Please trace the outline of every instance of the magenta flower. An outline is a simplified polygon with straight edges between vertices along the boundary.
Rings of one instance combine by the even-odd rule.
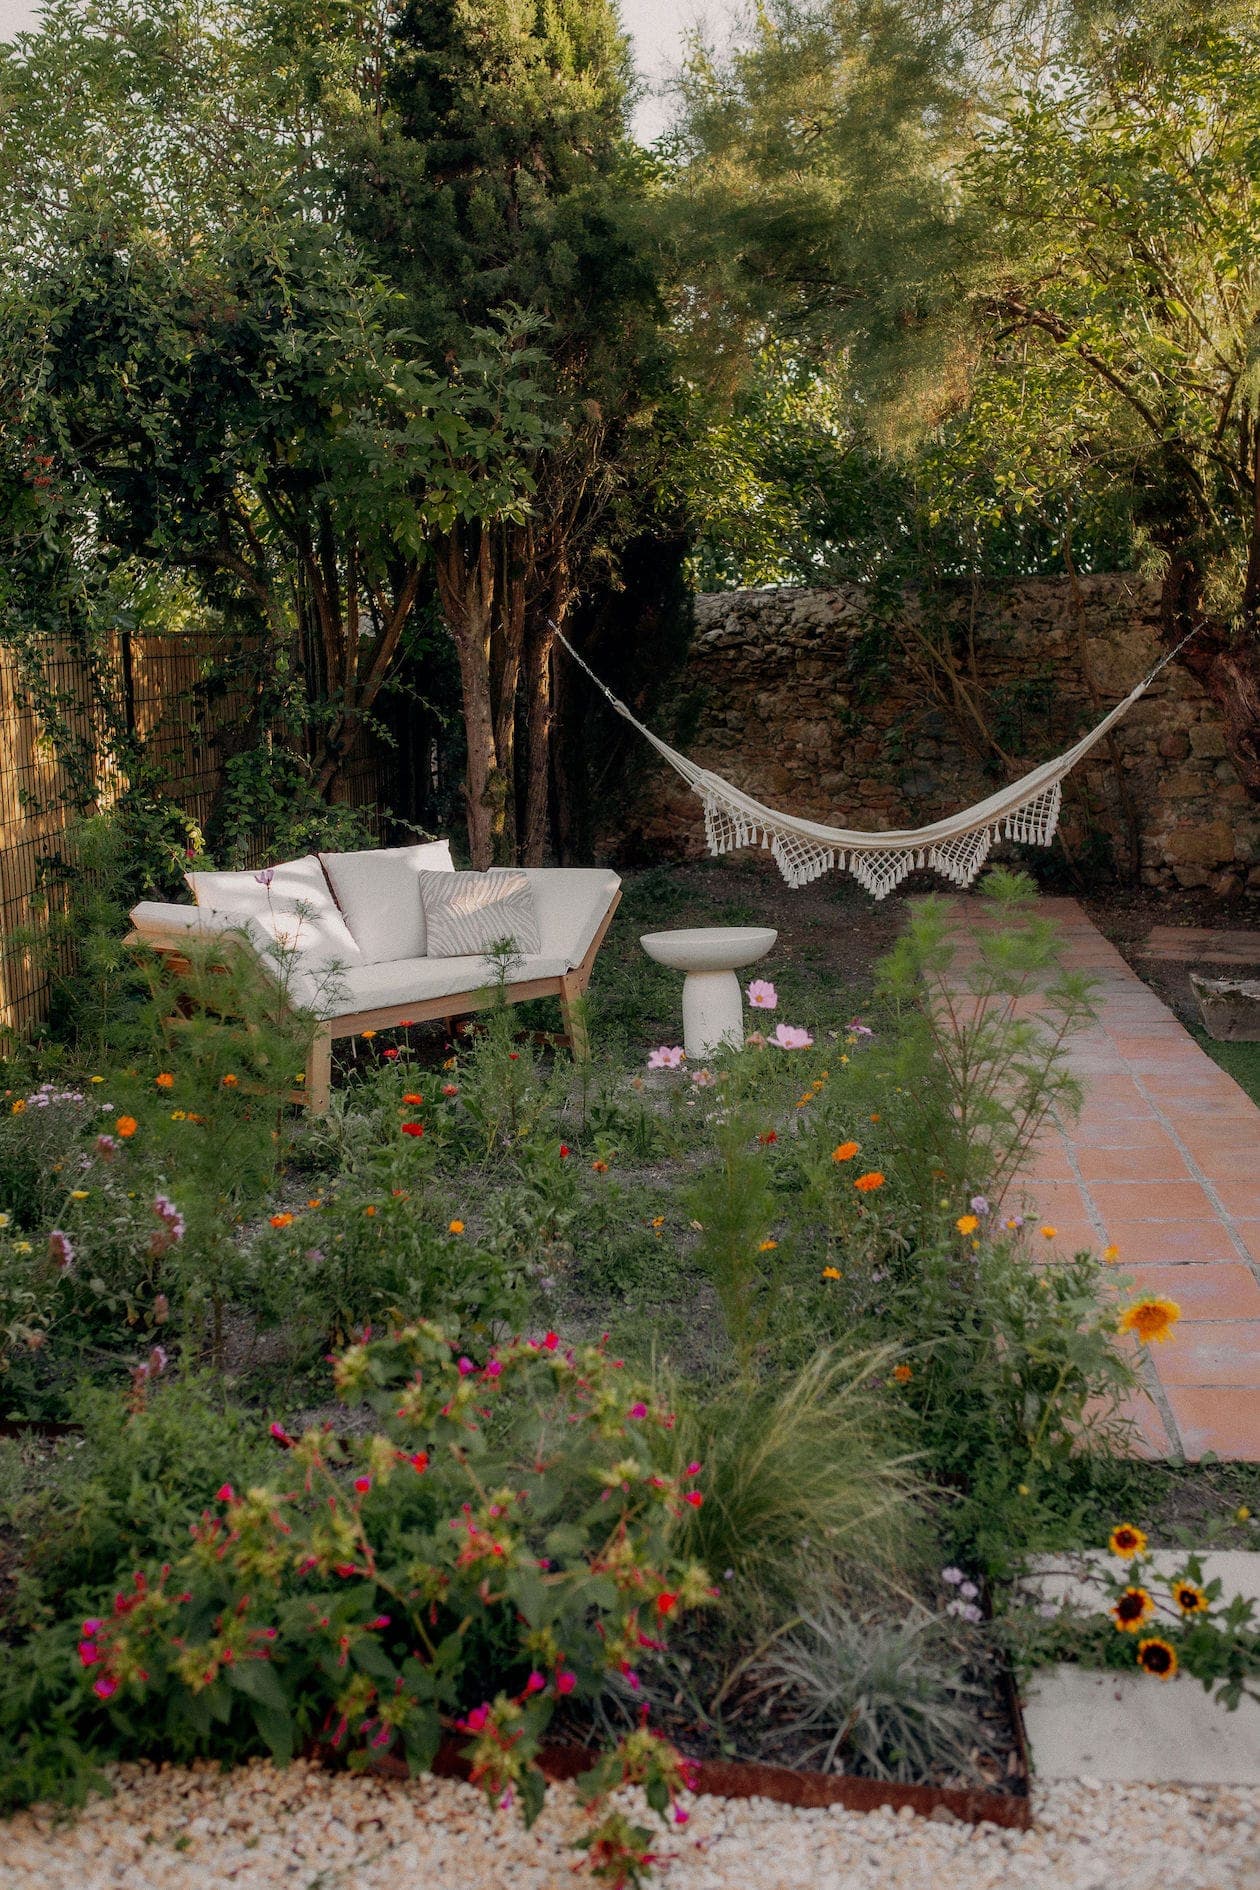
[[[780,1023],[776,1028],[773,1040],[777,1046],[787,1049],[800,1049],[810,1047],[814,1039],[805,1029]]]
[[[681,1046],[667,1046],[663,1045],[650,1052],[647,1062],[648,1069],[670,1069],[680,1067],[685,1057],[685,1052]]]
[[[117,1690],[118,1682],[115,1677],[108,1675],[103,1675],[94,1682],[93,1691],[101,1700],[108,1700]]]
[[[633,1419],[642,1419],[647,1417],[648,1411],[646,1404],[640,1401],[631,1406],[627,1416]]]
[[[484,1729],[490,1714],[490,1707],[484,1704],[469,1711],[465,1723],[467,1730],[478,1733]]]
[[[850,1033],[859,1036],[870,1037],[874,1034],[872,1029],[853,1019],[848,1025],[847,1028]]]
[[[556,1688],[558,1693],[562,1695],[569,1695],[576,1686],[576,1675],[571,1671],[561,1669],[556,1676]]]
[[[89,1668],[100,1661],[101,1655],[94,1641],[90,1640],[83,1640],[78,1645],[78,1654],[83,1668]]]
[[[502,1366],[500,1361],[492,1358],[487,1364],[485,1368],[485,1372],[488,1377],[496,1378],[502,1373]]]
[[[461,1356],[458,1362],[458,1372],[461,1377],[466,1377],[473,1374],[477,1369],[472,1361],[466,1356]]]
[[[224,1482],[216,1493],[216,1500],[220,1502],[229,1503],[235,1500],[234,1488],[230,1483]]]
[[[748,1003],[753,1008],[772,1010],[777,1007],[777,992],[772,982],[758,979],[751,982],[747,988]]]
[[[544,1690],[547,1683],[543,1674],[535,1670],[530,1673],[526,1681],[525,1692],[531,1694]]]

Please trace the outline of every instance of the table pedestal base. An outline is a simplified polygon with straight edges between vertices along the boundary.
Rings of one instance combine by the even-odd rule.
[[[709,1058],[719,1046],[741,1047],[744,1040],[742,993],[734,970],[688,971],[684,980],[682,999],[685,1052],[691,1061],[702,1062]]]

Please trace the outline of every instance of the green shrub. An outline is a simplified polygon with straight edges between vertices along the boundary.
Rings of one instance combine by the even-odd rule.
[[[223,1758],[265,1748],[281,1759],[315,1736],[360,1765],[395,1747],[417,1768],[430,1765],[445,1729],[467,1733],[476,1776],[501,1802],[518,1794],[528,1818],[538,1810],[545,1786],[535,1758],[559,1700],[597,1700],[613,1677],[634,1686],[636,1664],[665,1640],[674,1621],[709,1598],[708,1576],[673,1549],[679,1519],[702,1506],[698,1464],[671,1469],[671,1421],[600,1347],[573,1354],[550,1332],[542,1341],[515,1341],[477,1367],[425,1324],[343,1353],[335,1371],[341,1395],[370,1402],[382,1428],[368,1435],[337,1438],[326,1427],[293,1441],[286,1474],[241,1491],[224,1482],[194,1528],[192,1547],[163,1568],[138,1569],[124,1592],[99,1602],[78,1629],[78,1681],[67,1675],[47,1717],[99,1752],[215,1753]],[[664,1809],[684,1777],[675,1755],[642,1726],[588,1782],[596,1794],[624,1776],[649,1780]],[[625,1834],[617,1824],[602,1826],[593,1841],[606,1847]]]

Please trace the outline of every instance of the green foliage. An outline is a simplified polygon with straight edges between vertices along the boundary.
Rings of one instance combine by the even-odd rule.
[[[575,1355],[556,1340],[515,1341],[477,1366],[456,1354],[438,1327],[425,1323],[343,1353],[335,1371],[340,1394],[372,1405],[380,1429],[345,1440],[319,1429],[289,1440],[294,1474],[241,1494],[225,1483],[192,1529],[193,1543],[169,1568],[138,1572],[119,1602],[81,1627],[81,1679],[62,1684],[66,1710],[94,1718],[97,1751],[267,1750],[282,1759],[316,1733],[361,1766],[394,1747],[420,1769],[430,1765],[445,1727],[467,1733],[476,1774],[492,1797],[518,1795],[527,1821],[537,1814],[544,1788],[536,1754],[558,1699],[593,1698],[641,1657],[640,1635],[649,1619],[654,1637],[708,1598],[704,1570],[674,1554],[676,1520],[701,1499],[692,1472],[669,1473],[669,1420],[599,1347]],[[619,1747],[618,1764],[643,1767],[667,1806],[682,1777],[674,1760],[646,1731]]]
[[[1035,888],[1029,877],[997,867],[985,875],[979,888],[986,907],[963,959],[947,906],[937,898],[917,902],[899,943],[877,969],[877,994],[897,1015],[900,1042],[892,1067],[913,1103],[904,1120],[902,1155],[925,1200],[939,1190],[958,1200],[977,1192],[997,1203],[1022,1167],[1052,1111],[1076,1113],[1082,1088],[1062,1054],[1067,1040],[1094,1017],[1087,977],[1062,971],[1056,928],[1034,911]]]
[[[785,1739],[801,1742],[806,1763],[825,1771],[859,1768],[863,1775],[903,1782],[941,1776],[977,1780],[974,1719],[967,1705],[983,1691],[968,1674],[977,1654],[964,1644],[955,1624],[918,1606],[896,1621],[874,1612],[855,1612],[832,1597],[824,1597],[806,1606],[800,1626],[773,1646],[759,1666],[760,1683],[773,1696]]]
[[[678,1412],[678,1463],[697,1458],[705,1464],[705,1504],[688,1517],[683,1544],[723,1581],[726,1607],[763,1624],[782,1620],[785,1610],[794,1608],[807,1578],[819,1586],[886,1579],[912,1566],[921,1550],[917,1509],[923,1496],[914,1461],[890,1431],[882,1390],[889,1352],[854,1353],[821,1347],[800,1369],[756,1387],[740,1381],[694,1389],[675,1383],[667,1393]]]

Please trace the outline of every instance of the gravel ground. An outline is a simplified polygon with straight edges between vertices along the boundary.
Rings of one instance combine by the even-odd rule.
[[[582,1826],[570,1787],[554,1787],[535,1829],[527,1834],[513,1814],[492,1814],[472,1787],[426,1778],[407,1784],[366,1781],[298,1765],[282,1773],[260,1763],[227,1775],[202,1768],[118,1768],[114,1798],[95,1801],[69,1822],[45,1808],[17,1815],[0,1838],[0,1885],[44,1890],[209,1890],[401,1890],[581,1890],[567,1843]],[[1260,1789],[1105,1786],[1083,1780],[1038,1791],[1036,1828],[1026,1832],[923,1820],[910,1813],[787,1810],[763,1800],[696,1799],[688,1826],[663,1839],[662,1890],[1089,1890],[1260,1890]]]

